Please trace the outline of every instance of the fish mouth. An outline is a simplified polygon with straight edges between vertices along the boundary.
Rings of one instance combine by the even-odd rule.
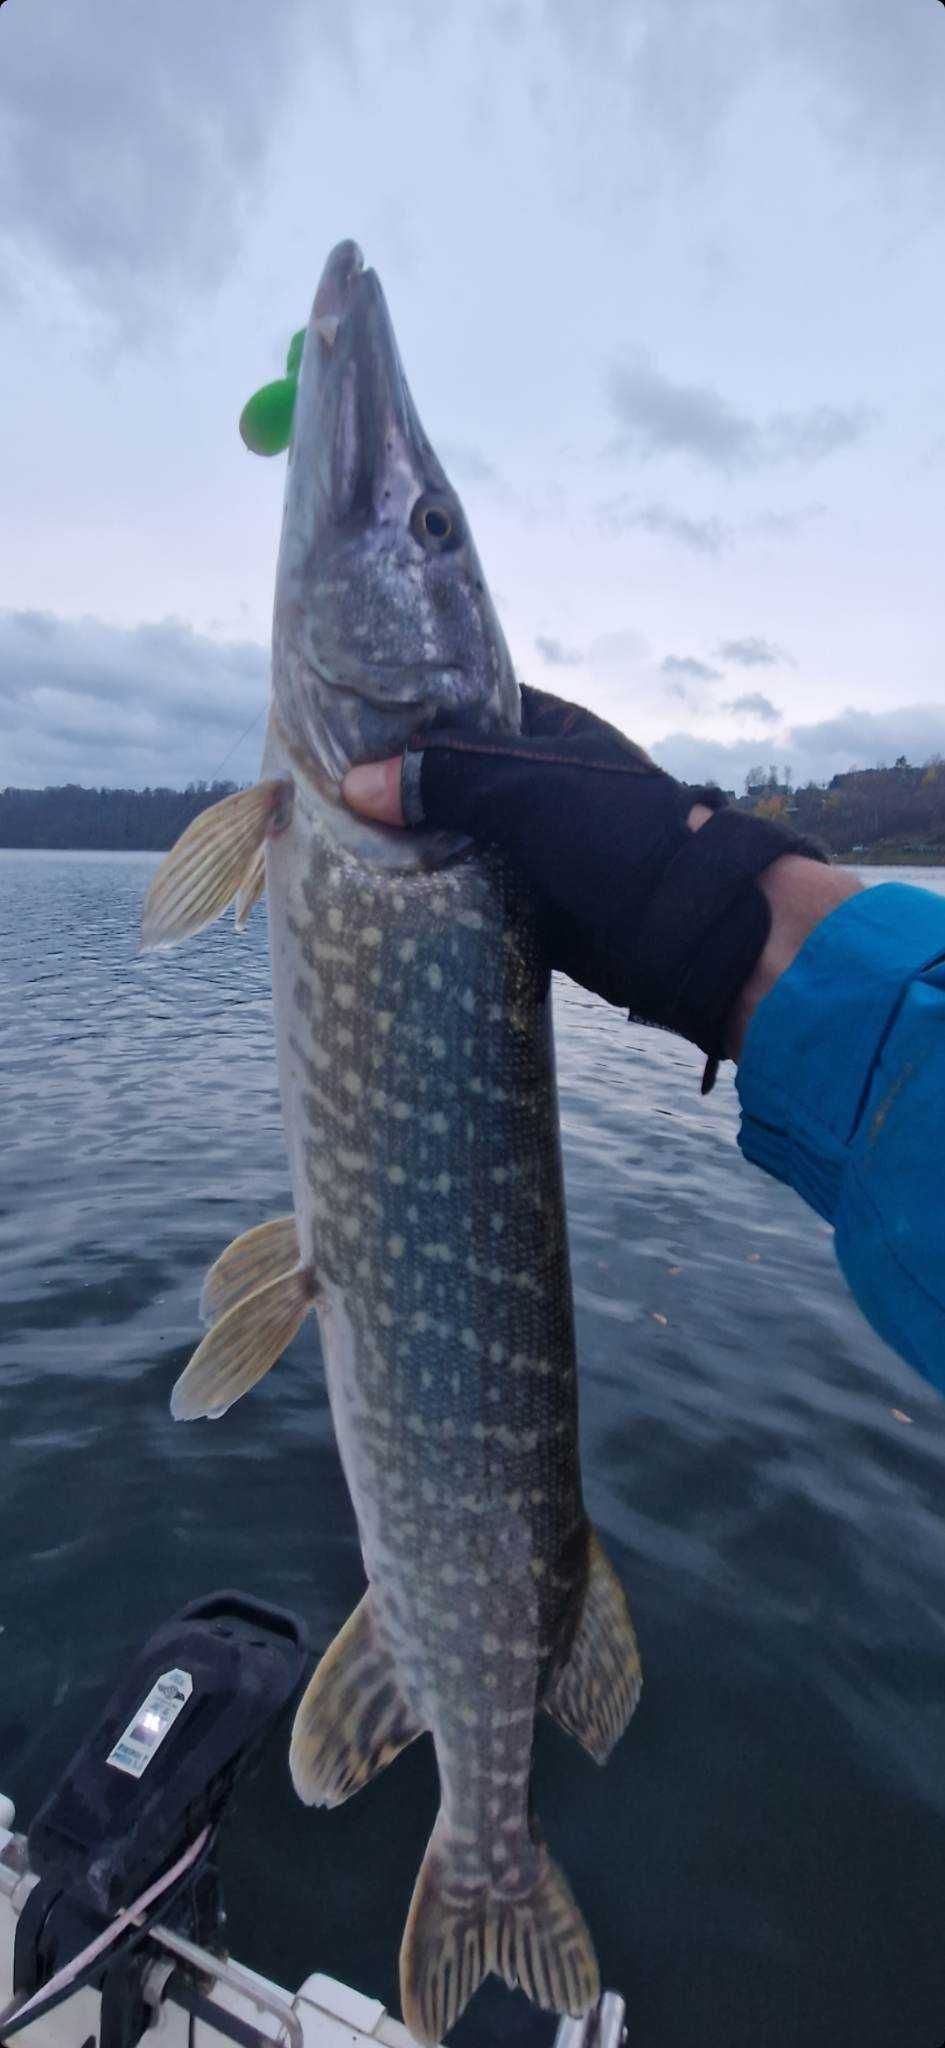
[[[326,261],[316,293],[312,311],[312,324],[325,346],[333,346],[358,281],[364,274],[364,257],[357,243],[348,238],[336,245]]]
[[[375,270],[365,268],[363,254],[354,240],[339,242],[326,261],[313,303],[300,386],[315,385],[320,444],[330,452],[328,488],[330,514],[339,525],[350,517],[403,520],[425,490],[448,488],[446,478],[423,431],[405,377],[387,303]]]

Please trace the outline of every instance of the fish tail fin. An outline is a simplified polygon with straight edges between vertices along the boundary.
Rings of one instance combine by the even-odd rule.
[[[486,1975],[493,1970],[512,1988],[519,1986],[542,2009],[578,2017],[590,2010],[599,1996],[599,1973],[590,1934],[565,1878],[539,1837],[526,1836],[531,1883],[513,1896],[505,1896],[487,1883],[469,1882],[441,1810],[417,1878],[401,1948],[400,1985],[404,2022],[416,2041],[430,2048],[449,2031]]]

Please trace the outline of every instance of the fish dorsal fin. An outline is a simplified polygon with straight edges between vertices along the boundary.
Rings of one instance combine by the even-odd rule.
[[[297,1793],[305,1803],[329,1807],[339,1805],[384,1769],[424,1729],[403,1698],[393,1659],[376,1626],[370,1587],[322,1658],[304,1694],[295,1717],[290,1748],[290,1770]]]
[[[206,1276],[200,1298],[200,1316],[205,1323],[213,1324],[238,1302],[263,1285],[290,1272],[298,1266],[300,1257],[295,1217],[291,1214],[271,1220],[244,1233],[231,1242],[212,1265]]]
[[[265,842],[255,851],[241,879],[235,902],[235,925],[238,932],[242,933],[253,909],[264,893],[266,884]]]
[[[639,1650],[623,1590],[593,1529],[589,1532],[588,1577],[580,1616],[567,1659],[553,1679],[543,1705],[552,1718],[574,1735],[596,1762],[603,1764],[628,1724],[640,1697],[642,1679]]]
[[[171,1411],[176,1420],[219,1416],[265,1375],[289,1344],[312,1306],[314,1295],[312,1277],[305,1269],[297,1268],[270,1281],[240,1299],[215,1322],[176,1383],[171,1396]]]
[[[151,882],[142,914],[141,950],[149,950],[170,945],[196,933],[215,920],[237,894],[249,866],[270,832],[284,828],[292,795],[292,784],[282,780],[271,780],[237,792],[204,810],[193,820],[160,865]]]

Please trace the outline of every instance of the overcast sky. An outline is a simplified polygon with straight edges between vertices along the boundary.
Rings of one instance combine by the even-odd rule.
[[[163,783],[256,774],[267,690],[269,618],[285,461],[250,458],[236,425],[249,392],[278,373],[332,243],[353,234],[382,276],[421,416],[464,500],[522,678],[591,703],[687,776],[738,787],[751,764],[790,761],[796,779],[945,748],[945,352],[945,8],[932,0],[498,0],[81,0],[5,0],[0,18],[0,783]]]

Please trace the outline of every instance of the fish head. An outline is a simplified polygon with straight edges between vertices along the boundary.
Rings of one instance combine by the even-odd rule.
[[[381,284],[353,241],[337,245],[324,267],[305,335],[294,410],[274,608],[273,689],[275,716],[292,747],[306,758],[322,787],[336,787],[350,765],[395,754],[413,733],[446,723],[481,731],[518,731],[521,701],[507,645],[489,594],[463,509],[421,425],[408,387]]]

